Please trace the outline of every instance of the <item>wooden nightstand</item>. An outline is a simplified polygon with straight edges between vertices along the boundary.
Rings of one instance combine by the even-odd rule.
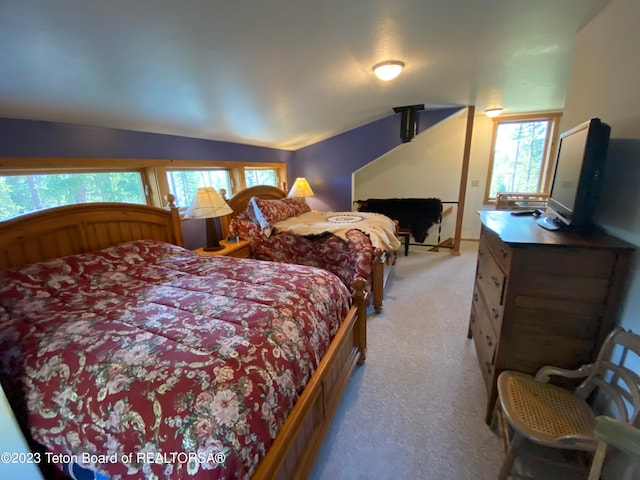
[[[196,253],[212,255],[218,255],[235,257],[240,258],[250,258],[250,245],[249,241],[245,240],[240,240],[237,242],[229,243],[225,240],[221,240],[220,244],[224,246],[224,249],[219,250],[215,251],[205,251],[201,248],[194,250]]]

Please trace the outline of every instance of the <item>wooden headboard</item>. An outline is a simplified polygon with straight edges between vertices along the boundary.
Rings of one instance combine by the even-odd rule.
[[[280,199],[285,197],[287,193],[276,187],[265,185],[259,185],[242,190],[233,195],[227,202],[229,206],[233,209],[234,213],[230,214],[232,218],[245,210],[250,199],[254,196],[263,199]]]
[[[160,240],[180,246],[184,245],[178,210],[174,204],[166,209],[135,204],[117,203],[86,203],[59,207],[25,215],[0,223],[0,270],[11,268],[69,255],[97,250],[128,241],[145,239]]]
[[[287,193],[276,187],[265,185],[258,185],[240,191],[233,195],[227,202],[234,212],[221,220],[223,236],[226,236],[228,231],[230,220],[237,215],[245,211],[250,199],[255,196],[256,197],[264,199],[280,199],[286,197]]]

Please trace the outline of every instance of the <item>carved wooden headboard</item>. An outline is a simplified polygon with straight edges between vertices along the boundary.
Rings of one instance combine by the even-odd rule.
[[[245,210],[250,199],[255,196],[256,197],[264,199],[280,199],[285,197],[287,193],[276,187],[265,185],[259,185],[242,190],[233,195],[227,202],[234,212],[231,216],[232,217],[237,215]]]
[[[0,223],[0,270],[74,254],[83,253],[108,247],[127,241],[145,239],[159,240],[182,246],[184,245],[178,210],[174,205],[165,209],[143,205],[119,203],[86,203],[59,207],[25,215]]]
[[[232,209],[233,213],[221,220],[221,224],[223,232],[223,236],[227,235],[230,220],[237,215],[245,211],[250,199],[255,196],[256,197],[264,199],[280,199],[286,197],[287,193],[276,187],[265,185],[258,185],[240,191],[233,195],[227,202]]]

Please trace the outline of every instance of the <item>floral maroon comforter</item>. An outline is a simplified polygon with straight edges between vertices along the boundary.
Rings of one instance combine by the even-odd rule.
[[[93,253],[72,256],[0,273],[0,379],[21,422],[26,425],[33,439],[45,447],[50,455],[42,461],[73,460],[114,478],[248,478],[252,474],[324,353],[349,308],[348,290],[334,275],[318,269],[282,263],[266,263],[255,260],[201,255],[160,242],[136,241]]]
[[[353,289],[355,278],[360,277],[371,280],[374,250],[369,236],[360,230],[352,229],[347,232],[348,242],[330,233],[314,236],[302,236],[281,232],[275,233],[268,237],[264,235],[258,224],[246,212],[234,217],[232,224],[235,233],[244,239],[249,240],[253,258],[270,261],[312,266],[324,269],[337,275],[349,289]]]

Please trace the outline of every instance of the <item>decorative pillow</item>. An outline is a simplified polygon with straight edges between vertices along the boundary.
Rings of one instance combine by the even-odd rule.
[[[272,230],[271,224],[265,217],[257,203],[257,197],[252,197],[249,201],[249,205],[253,206],[254,215],[257,221],[260,226],[263,233],[266,237],[270,237]]]
[[[253,197],[255,209],[254,212],[257,218],[261,215],[266,223],[271,225],[291,217],[297,216],[310,211],[310,207],[306,202],[303,197],[287,197],[280,199],[265,200]]]

